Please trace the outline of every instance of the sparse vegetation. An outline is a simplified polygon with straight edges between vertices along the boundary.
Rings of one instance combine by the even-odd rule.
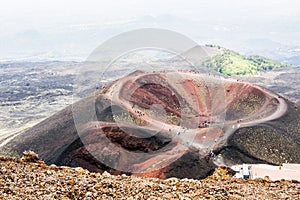
[[[172,113],[168,113],[167,116],[166,123],[176,125],[180,125],[181,121],[181,118],[178,116]]]
[[[140,118],[134,116],[129,113],[125,112],[119,114],[115,114],[113,115],[113,119],[115,122],[130,123],[135,124],[139,126],[147,126],[149,123]]]
[[[263,96],[258,96],[254,94],[250,93],[243,97],[236,103],[234,104],[233,109],[238,112],[244,111],[243,112],[248,115],[256,112],[259,110],[265,101],[265,98],[261,97]]]

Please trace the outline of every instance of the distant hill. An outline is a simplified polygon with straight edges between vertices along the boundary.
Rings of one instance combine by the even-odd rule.
[[[278,62],[264,57],[255,55],[251,56],[244,56],[234,51],[217,46],[211,45],[206,45],[207,47],[219,49],[219,53],[205,60],[202,64],[203,65],[209,68],[212,68],[217,71],[223,74],[230,75],[237,75],[254,74],[260,71],[272,70],[273,68],[286,67],[291,65],[281,62]]]
[[[286,61],[284,62],[291,63],[292,65],[299,66],[300,66],[300,56],[293,56],[284,60]]]

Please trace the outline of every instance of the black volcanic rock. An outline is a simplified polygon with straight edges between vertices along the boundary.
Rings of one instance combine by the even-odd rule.
[[[228,160],[228,164],[248,162],[247,163],[267,163],[279,165],[286,162],[291,163],[300,163],[300,156],[299,152],[300,146],[300,125],[299,121],[300,117],[300,113],[298,107],[293,103],[286,100],[288,106],[287,113],[278,119],[267,122],[251,127],[242,128],[236,131],[228,140],[228,146],[220,151],[224,158]]]

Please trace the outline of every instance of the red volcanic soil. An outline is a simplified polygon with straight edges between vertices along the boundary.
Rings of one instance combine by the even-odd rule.
[[[37,125],[30,130],[12,140],[2,149],[8,152],[16,152],[20,154],[25,150],[31,149],[38,153],[47,164],[54,163],[59,165],[80,166],[96,172],[108,171],[113,174],[119,174],[123,173],[141,176],[164,178],[173,177],[204,178],[219,164],[231,164],[244,162],[257,163],[280,163],[286,160],[300,163],[299,154],[290,154],[300,150],[299,122],[293,118],[299,119],[299,112],[290,102],[267,90],[255,85],[230,79],[226,79],[189,72],[177,72],[155,73],[137,72],[117,80],[78,102]],[[219,155],[217,159],[209,156],[212,150]],[[290,121],[284,123],[282,119]],[[273,149],[270,156],[269,149]],[[289,128],[284,128],[285,123]],[[275,138],[279,138],[276,143]]]

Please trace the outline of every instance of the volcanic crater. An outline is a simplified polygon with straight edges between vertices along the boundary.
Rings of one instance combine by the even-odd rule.
[[[299,110],[293,103],[266,89],[246,82],[187,71],[157,72],[148,72],[136,71],[99,89],[94,93],[50,117],[24,133],[16,137],[3,147],[7,151],[21,155],[24,150],[34,150],[48,164],[79,166],[98,172],[108,171],[113,174],[119,174],[123,173],[149,177],[166,178],[170,177],[189,178],[204,178],[218,165],[229,165],[246,162],[251,163],[261,163],[280,164],[284,162],[300,163],[300,139]]]

